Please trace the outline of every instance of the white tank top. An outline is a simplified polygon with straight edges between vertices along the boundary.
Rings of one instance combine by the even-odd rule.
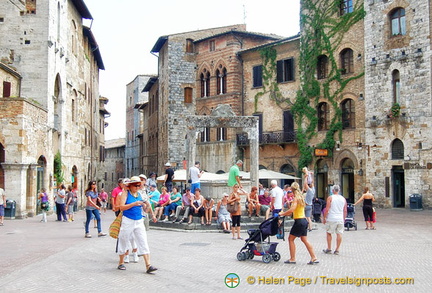
[[[332,197],[331,206],[327,216],[327,221],[330,222],[343,222],[344,220],[344,208],[346,201],[346,200],[342,195],[338,194],[334,194],[330,197]]]

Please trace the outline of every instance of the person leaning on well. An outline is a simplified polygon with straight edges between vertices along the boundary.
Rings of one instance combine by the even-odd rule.
[[[157,268],[153,267],[150,262],[150,252],[145,227],[143,221],[143,213],[142,211],[143,207],[151,213],[153,221],[156,222],[156,218],[152,210],[147,198],[142,198],[141,193],[138,192],[141,186],[141,179],[137,176],[133,176],[128,184],[129,190],[126,192],[122,192],[120,196],[119,209],[123,212],[122,221],[118,237],[119,241],[118,246],[119,261],[118,270],[125,270],[124,261],[124,256],[129,248],[129,243],[132,236],[133,236],[137,247],[138,256],[143,256],[146,266],[146,272],[149,274],[157,270]]]

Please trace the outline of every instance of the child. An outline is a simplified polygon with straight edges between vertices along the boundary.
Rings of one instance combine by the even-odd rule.
[[[306,180],[308,185],[311,186],[312,186],[313,182],[313,172],[310,171],[309,172],[307,167],[303,167],[302,171],[304,175],[303,179]]]

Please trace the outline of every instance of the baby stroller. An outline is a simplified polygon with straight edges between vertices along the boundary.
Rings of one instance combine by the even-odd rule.
[[[347,203],[347,216],[345,219],[344,226],[348,232],[350,228],[355,228],[353,229],[357,230],[357,224],[355,220],[354,219],[355,211],[355,207],[353,204],[349,203],[348,205]]]
[[[280,261],[281,256],[276,250],[278,243],[276,242],[270,242],[269,236],[274,236],[276,235],[278,239],[284,239],[284,217],[271,217],[260,224],[258,229],[250,229],[246,232],[248,232],[249,238],[245,240],[245,244],[237,254],[237,258],[239,261],[243,261],[247,259],[252,259],[256,256],[262,256],[262,261],[265,263],[269,263],[272,259],[275,261]]]

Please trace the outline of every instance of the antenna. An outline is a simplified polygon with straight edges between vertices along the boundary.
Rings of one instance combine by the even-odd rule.
[[[244,3],[243,6],[243,23],[246,24],[246,9]]]

